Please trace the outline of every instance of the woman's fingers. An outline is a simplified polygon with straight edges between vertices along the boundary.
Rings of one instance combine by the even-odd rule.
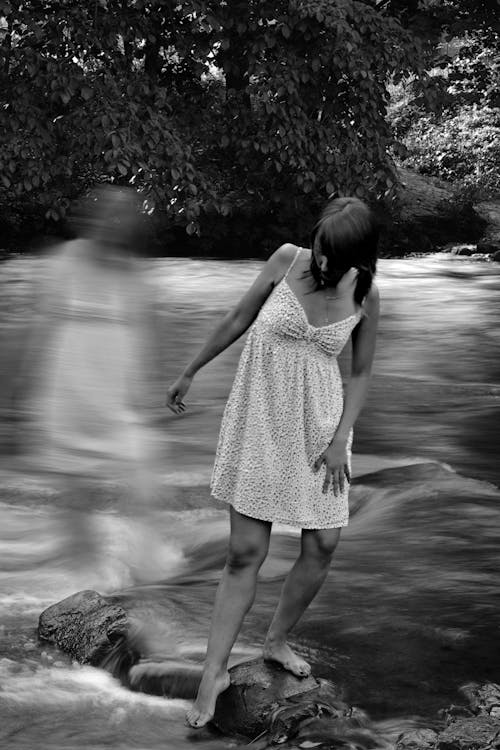
[[[346,463],[344,466],[344,473],[348,483],[351,483],[351,475],[350,468]]]
[[[186,410],[185,404],[179,396],[177,391],[168,391],[167,394],[166,406],[172,411],[177,414],[180,414]]]
[[[340,479],[340,473],[337,467],[332,472],[332,481],[334,494],[336,497],[339,493]]]
[[[349,466],[346,464],[341,467],[337,466],[329,466],[323,453],[315,462],[313,466],[313,471],[318,471],[324,462],[326,468],[322,491],[326,495],[331,482],[335,497],[336,496],[342,494],[346,488],[346,482],[351,483],[351,475]]]

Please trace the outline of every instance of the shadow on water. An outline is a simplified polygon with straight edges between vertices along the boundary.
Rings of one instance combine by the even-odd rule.
[[[313,662],[315,674],[344,685],[349,701],[367,711],[377,724],[380,747],[410,725],[435,723],[438,710],[460,700],[458,690],[463,683],[499,679],[497,636],[500,617],[497,512],[500,480],[497,456],[500,420],[498,343],[500,275],[497,266],[441,257],[381,262],[380,281],[383,304],[380,339],[369,402],[357,425],[350,525],[346,528],[325,586],[294,635],[296,647]],[[138,535],[137,528],[119,516],[120,485],[96,489],[100,558],[94,570],[72,575],[50,556],[57,547],[57,512],[66,500],[47,478],[21,473],[11,453],[3,460],[0,598],[1,633],[0,676],[2,681],[0,738],[15,750],[42,743],[48,750],[71,747],[157,748],[166,746],[182,750],[194,742],[205,749],[229,747],[231,741],[204,732],[195,736],[182,725],[186,702],[129,692],[106,672],[73,666],[62,655],[43,656],[34,636],[37,616],[44,607],[88,584],[117,595],[141,624],[143,648],[151,655],[190,664],[183,689],[189,693],[201,662],[216,584],[224,561],[228,526],[225,511],[210,502],[207,488],[219,422],[242,341],[205,369],[193,386],[187,417],[177,421],[162,410],[164,381],[153,386],[148,405],[151,425],[163,432],[154,524],[165,550],[139,586],[122,552]],[[161,367],[167,382],[199,344],[219,314],[236,300],[255,274],[260,264],[169,260],[152,262],[162,340]],[[247,619],[236,650],[235,659],[257,655],[285,575],[297,553],[299,538],[294,531],[275,528],[270,555],[263,568],[256,603]],[[43,271],[43,261],[23,258],[2,267],[3,341],[12,343],[29,311],[34,277]],[[3,362],[2,377],[8,382],[15,357],[13,344]]]

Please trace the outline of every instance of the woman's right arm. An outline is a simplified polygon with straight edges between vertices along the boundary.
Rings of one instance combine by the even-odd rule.
[[[283,277],[294,258],[297,248],[293,245],[288,243],[283,245],[271,256],[250,288],[233,309],[227,313],[209,337],[199,352],[187,366],[181,375],[167,391],[167,406],[176,413],[181,413],[185,407],[182,399],[189,388],[195,374],[205,365],[226,349],[246,331],[255,320],[261,308],[275,287]]]

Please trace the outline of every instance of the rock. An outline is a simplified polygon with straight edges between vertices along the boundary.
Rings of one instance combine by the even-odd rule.
[[[312,676],[302,679],[296,677],[281,667],[257,659],[234,666],[230,671],[231,685],[219,698],[213,722],[219,730],[226,734],[237,734],[253,738],[268,729],[274,734],[283,735],[287,734],[287,728],[299,723],[306,715],[312,716],[320,699],[321,684]],[[329,701],[339,701],[339,695],[330,688]],[[340,711],[348,711],[350,707],[340,702]],[[281,714],[276,712],[280,706],[282,710]],[[273,711],[275,715],[273,724],[272,717]]]
[[[496,253],[500,253],[500,239],[496,241],[491,240],[487,240],[479,239],[477,246],[478,251],[482,254],[490,255],[490,256]]]
[[[129,627],[127,612],[109,598],[105,598],[94,591],[86,590],[77,593],[48,608],[40,615],[38,630],[39,638],[53,644],[70,655],[79,662],[100,666],[120,641],[125,640]]]
[[[403,166],[397,169],[400,182],[397,203],[391,218],[384,216],[382,222],[386,227],[381,236],[380,252],[382,256],[402,255],[406,256],[412,252],[422,253],[435,252],[438,247],[463,243],[475,243],[483,234],[488,222],[471,207],[467,208],[458,205],[454,186],[443,180],[420,174]]]
[[[496,713],[495,709],[500,709],[500,685],[493,683],[487,683],[483,685],[473,683],[463,687],[462,691],[466,696],[470,704],[472,711],[476,714],[489,714]]]
[[[129,686],[136,691],[173,698],[186,699],[195,699],[202,674],[202,665],[180,660],[171,659],[163,661],[143,661],[131,667],[128,674]]]
[[[472,256],[476,251],[476,245],[455,245],[451,250],[451,255],[468,256]]]
[[[500,746],[500,685],[492,683],[487,683],[483,685],[473,684],[464,686],[462,690],[469,702],[469,707],[453,705],[448,709],[440,713],[446,717],[446,726],[438,733],[431,729],[423,729],[415,730],[405,733],[398,739],[396,750],[492,750]]]
[[[475,212],[482,218],[486,225],[481,237],[478,242],[477,248],[479,252],[491,254],[500,253],[500,200],[491,200],[478,203],[474,207]]]
[[[500,736],[500,723],[488,716],[478,716],[470,718],[461,718],[453,721],[439,734],[436,746],[437,750],[483,750],[495,748]]]
[[[491,260],[496,262],[500,262],[500,247],[498,250],[491,255]]]
[[[425,728],[408,731],[399,737],[396,746],[396,750],[433,750],[436,746],[438,735],[434,730]]]

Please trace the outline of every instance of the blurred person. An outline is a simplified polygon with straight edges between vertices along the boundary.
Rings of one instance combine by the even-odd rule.
[[[143,411],[147,384],[153,362],[153,342],[151,295],[142,278],[134,252],[138,236],[138,198],[133,190],[101,185],[77,206],[71,220],[76,239],[63,243],[49,258],[49,277],[40,282],[38,313],[24,365],[30,384],[25,402],[29,405],[29,433],[24,446],[25,460],[31,467],[51,476],[63,493],[63,513],[67,539],[66,554],[76,568],[92,566],[100,552],[126,557],[135,545],[136,559],[120,560],[125,565],[147,566],[148,543],[134,538],[140,530],[113,523],[110,513],[97,516],[95,511],[103,507],[103,482],[118,483],[122,489],[119,504],[120,516],[135,520],[146,515],[153,491],[152,470],[154,436],[146,427]],[[100,540],[106,525],[114,538],[105,543]]]
[[[218,695],[229,686],[228,658],[245,616],[254,599],[258,572],[267,554],[271,528],[274,521],[302,528],[301,553],[287,577],[263,649],[264,658],[274,661],[301,678],[310,674],[310,665],[290,649],[286,639],[320,588],[326,576],[343,526],[348,524],[348,497],[353,426],[365,400],[374,353],[379,309],[378,290],[372,282],[376,268],[378,231],[372,212],[359,199],[345,197],[330,201],[311,233],[311,250],[286,243],[272,255],[248,292],[225,317],[168,392],[167,404],[177,415],[185,412],[184,398],[196,373],[250,328],[223,417],[211,485],[213,497],[229,504],[231,528],[228,555],[216,597],[203,674],[196,700],[186,719],[194,727],[201,727],[212,719]],[[352,372],[344,393],[337,358],[351,336],[352,342]]]

